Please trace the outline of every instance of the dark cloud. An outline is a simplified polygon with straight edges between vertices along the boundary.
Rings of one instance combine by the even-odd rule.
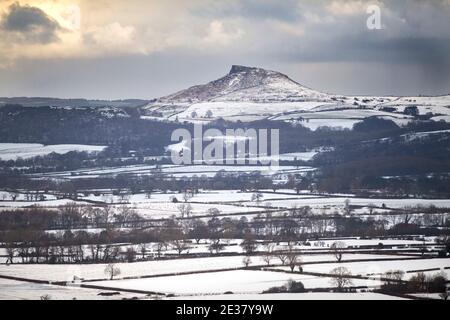
[[[385,1],[381,11],[381,19],[383,27],[381,30],[369,30],[366,25],[368,14],[364,11],[350,15],[342,15],[324,10],[322,6],[313,6],[305,7],[304,15],[313,13],[317,15],[318,21],[304,18],[299,25],[304,31],[304,36],[295,39],[290,36],[267,30],[264,34],[264,39],[260,43],[265,53],[273,57],[293,63],[337,63],[344,62],[367,63],[381,63],[387,66],[397,64],[435,66],[437,71],[441,65],[441,72],[446,72],[450,64],[450,6],[443,2],[397,1]]]
[[[41,9],[27,5],[22,6],[18,3],[14,3],[8,8],[8,12],[3,16],[0,25],[0,31],[10,33],[14,39],[21,42],[40,43],[48,43],[58,41],[57,31],[61,29],[60,25],[55,20],[50,17]]]

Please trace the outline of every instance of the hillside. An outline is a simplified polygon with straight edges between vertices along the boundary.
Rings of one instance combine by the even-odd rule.
[[[142,108],[144,118],[158,118],[194,122],[208,122],[214,119],[221,118],[232,121],[240,120],[246,122],[265,119],[278,120],[295,123],[299,122],[303,125],[314,130],[321,126],[351,128],[356,123],[366,118],[377,117],[392,120],[399,126],[405,125],[418,117],[430,119],[437,121],[450,121],[450,96],[426,97],[403,97],[347,96],[327,94],[305,87],[282,73],[258,68],[234,65],[226,76],[202,85],[197,85],[170,95],[155,100]]]

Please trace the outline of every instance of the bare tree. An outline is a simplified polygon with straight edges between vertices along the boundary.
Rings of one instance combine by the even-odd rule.
[[[143,243],[139,245],[139,250],[142,256],[143,261],[145,259],[145,255],[147,251],[147,244],[145,243]]]
[[[221,240],[217,238],[215,239],[210,239],[210,244],[208,248],[211,253],[215,252],[217,255],[220,251],[224,250],[225,246],[224,244],[219,241]]]
[[[258,205],[263,197],[263,194],[259,192],[255,192],[257,193],[252,194],[251,201],[256,202]]]
[[[191,247],[185,241],[184,239],[176,239],[171,241],[172,246],[174,247],[177,252],[180,257],[182,253],[182,252],[187,250]]]
[[[346,199],[344,202],[344,211],[345,215],[349,216],[352,212],[351,204],[350,203],[350,199]]]
[[[346,244],[344,242],[340,241],[337,241],[333,243],[330,248],[337,261],[340,262],[342,261],[344,249],[346,248]]]
[[[197,244],[199,243],[201,239],[206,239],[209,235],[209,231],[207,225],[206,227],[206,223],[199,219],[194,219],[191,224],[191,228],[189,232],[189,236],[195,240]]]
[[[409,284],[411,288],[412,288],[417,292],[428,292],[428,285],[429,279],[426,278],[428,278],[424,272],[420,272],[410,278],[409,280]]]
[[[13,260],[16,252],[15,244],[13,243],[8,243],[7,245],[6,243],[7,258],[6,263],[7,265],[12,264],[13,264]]]
[[[162,241],[158,241],[155,246],[156,256],[157,254],[157,259],[160,259],[163,251],[167,248],[167,244],[163,241],[161,240]]]
[[[98,243],[94,244],[90,244],[89,247],[91,253],[91,257],[94,262],[99,261],[101,249],[102,248],[100,244]]]
[[[20,243],[18,250],[18,254],[21,258],[22,259],[22,263],[28,262],[29,261],[30,253],[30,248],[28,244],[29,243],[22,243],[21,245]]]
[[[246,268],[248,268],[248,267],[251,263],[251,258],[249,256],[245,256],[243,259],[243,263]]]
[[[254,238],[254,236],[251,232],[250,229],[246,229],[244,234],[244,238],[240,245],[244,252],[248,255],[250,255],[254,253],[257,248],[257,243]]]
[[[193,192],[192,192],[189,190],[185,190],[183,193],[183,198],[184,202],[186,202],[193,197]]]
[[[405,274],[405,272],[401,270],[390,270],[386,272],[385,272],[384,276],[386,284],[388,285],[402,281],[403,278]]]
[[[9,195],[12,201],[16,201],[16,200],[18,196],[18,194],[14,192],[10,192]]]
[[[337,267],[330,271],[330,276],[331,274],[332,278],[330,281],[334,286],[336,286],[339,291],[342,291],[344,288],[353,284],[351,278],[350,278],[352,274],[351,273],[347,268],[343,267]]]
[[[123,191],[125,192],[120,193],[119,198],[119,202],[122,204],[128,203],[130,199],[130,193],[129,195],[128,191]]]
[[[293,246],[294,245],[289,245],[288,251],[287,254],[287,261],[292,273],[294,271],[295,267],[301,264],[301,258],[298,252],[296,252]]]
[[[112,264],[108,264],[105,268],[104,273],[108,276],[110,280],[113,280],[113,278],[121,274],[121,271],[119,267],[116,267],[116,265],[111,263]]]
[[[264,246],[265,251],[262,259],[269,267],[270,263],[274,257],[273,253],[275,246],[273,243],[268,243],[264,244]]]
[[[277,256],[278,260],[279,259],[283,266],[286,264],[287,257],[287,253],[284,251],[279,251],[276,256]]]
[[[100,223],[106,224],[105,225],[107,229],[111,221],[111,217],[114,213],[114,209],[111,207],[107,205],[103,207],[99,213],[98,211],[99,217]]]
[[[178,209],[181,215],[181,218],[188,217],[192,214],[192,208],[191,204],[187,203],[178,206]]]
[[[368,205],[369,215],[372,215],[374,212],[375,207],[376,209],[376,205],[372,203],[369,203]]]
[[[134,247],[128,247],[125,252],[125,257],[127,261],[128,262],[133,262],[136,258],[137,253]]]
[[[120,248],[117,246],[115,246],[108,244],[104,246],[103,251],[103,261],[107,262],[110,261],[115,261],[117,258],[120,252]]]

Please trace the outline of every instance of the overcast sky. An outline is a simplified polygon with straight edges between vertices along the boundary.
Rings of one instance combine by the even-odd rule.
[[[420,94],[450,94],[450,0],[386,0],[382,1],[336,0],[172,0],[157,1],[147,0],[0,0],[0,96],[36,96],[101,98],[108,99],[135,98],[153,98],[169,94],[192,85],[208,82],[225,75],[233,64],[255,66],[283,72],[296,81],[318,90],[341,94],[407,95]],[[381,30],[370,30],[367,26],[369,4],[376,4],[381,10]]]

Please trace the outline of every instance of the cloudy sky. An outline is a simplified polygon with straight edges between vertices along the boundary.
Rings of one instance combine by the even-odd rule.
[[[131,98],[153,98],[168,94],[192,85],[210,81],[227,73],[232,64],[256,66],[283,72],[298,82],[322,91],[344,94],[386,94],[401,95],[450,93],[450,0],[387,0],[381,1],[339,0],[157,0],[0,0],[0,96],[37,96],[103,98],[108,99]],[[370,30],[366,24],[372,13],[367,11],[369,4],[380,7],[381,29]]]

